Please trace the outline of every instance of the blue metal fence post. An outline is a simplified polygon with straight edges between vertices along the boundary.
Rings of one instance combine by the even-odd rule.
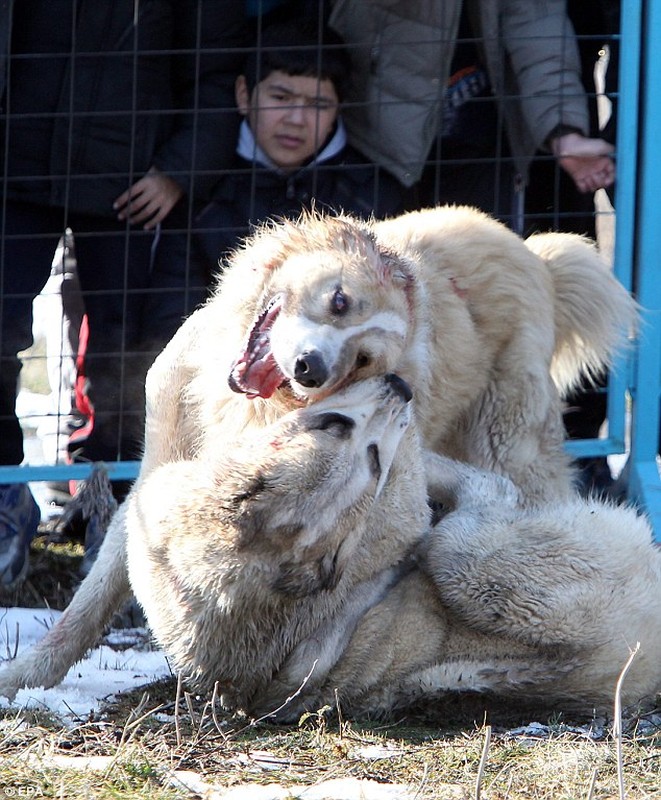
[[[614,274],[629,291],[633,286],[633,262],[636,202],[640,65],[642,40],[642,8],[640,0],[622,0],[622,25],[620,37],[620,64],[618,102],[617,178],[615,208],[616,231],[614,257]],[[608,438],[570,440],[566,442],[566,450],[575,458],[623,454],[626,450],[627,418],[627,400],[630,393],[636,351],[633,347],[618,358],[609,373],[607,398]]]
[[[660,426],[659,422],[661,387],[661,217],[659,199],[661,180],[661,49],[658,44],[661,39],[661,0],[646,0],[642,4],[638,131],[638,147],[635,183],[623,183],[616,198],[618,221],[621,213],[620,203],[634,202],[632,257],[634,288],[642,309],[642,320],[632,390],[632,423],[630,465],[630,495],[649,515],[657,541],[661,541],[661,483],[657,461]],[[620,86],[620,96],[627,102],[625,90],[629,90],[629,68],[636,68],[631,62],[632,55],[627,50],[628,42],[622,37],[622,78],[628,83]],[[635,14],[639,3],[625,1],[622,7],[623,35],[626,31],[628,13]],[[620,158],[627,165],[627,146],[623,140],[618,140],[618,173],[620,169]],[[630,133],[626,117],[623,138]]]

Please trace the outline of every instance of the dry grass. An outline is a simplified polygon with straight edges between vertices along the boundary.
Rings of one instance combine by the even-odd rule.
[[[120,697],[95,719],[80,720],[69,729],[35,712],[9,712],[0,723],[0,797],[7,796],[52,796],[163,798],[191,796],[184,788],[173,786],[173,772],[192,774],[207,785],[222,787],[273,784],[287,785],[295,798],[297,788],[341,777],[409,787],[409,798],[474,798],[522,800],[619,797],[617,747],[605,720],[573,720],[571,725],[561,719],[535,716],[533,710],[500,708],[475,697],[456,698],[424,713],[388,721],[347,721],[321,712],[304,717],[296,727],[278,727],[224,714],[210,699],[184,694],[176,707],[177,682],[165,681]],[[628,718],[622,740],[623,780],[627,798],[661,797],[661,713]],[[544,725],[514,727],[535,718]],[[491,741],[485,748],[486,721],[490,723]],[[481,760],[484,768],[477,787]]]

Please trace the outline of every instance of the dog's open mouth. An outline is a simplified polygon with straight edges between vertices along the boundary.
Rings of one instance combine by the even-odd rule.
[[[282,307],[282,295],[277,295],[270,300],[262,313],[257,317],[241,354],[233,363],[228,380],[230,388],[237,393],[244,393],[251,399],[256,397],[269,398],[286,380],[272,354],[270,343],[270,335],[271,329]]]

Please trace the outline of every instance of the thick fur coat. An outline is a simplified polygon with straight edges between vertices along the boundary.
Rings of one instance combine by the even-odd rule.
[[[396,371],[413,387],[418,429],[427,448],[509,476],[517,488],[521,506],[532,507],[551,499],[564,503],[572,497],[570,467],[564,451],[559,390],[606,364],[635,320],[636,306],[587,241],[568,234],[545,234],[524,242],[501,224],[470,208],[437,208],[377,223],[307,214],[298,221],[264,225],[232,258],[212,299],[190,317],[156,361],[148,375],[144,458],[131,498],[117,512],[95,564],[60,621],[33,650],[0,670],[0,693],[11,694],[22,685],[54,685],[97,639],[104,625],[130,590],[126,566],[126,520],[154,469],[175,462],[198,462],[242,446],[244,439],[274,423],[293,410],[325,399],[353,382]]]

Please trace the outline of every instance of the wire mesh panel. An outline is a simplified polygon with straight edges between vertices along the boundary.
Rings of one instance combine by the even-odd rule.
[[[2,4],[0,24],[6,49],[3,60],[1,253],[0,258],[2,391],[0,408],[2,481],[65,480],[87,474],[90,462],[105,461],[116,479],[135,477],[141,450],[145,371],[190,311],[206,297],[206,277],[195,273],[185,249],[172,258],[167,243],[186,239],[194,209],[208,194],[220,165],[232,155],[238,126],[233,87],[247,40],[243,11],[229,3],[120,0],[103,6],[90,2],[28,0]],[[27,435],[23,438],[12,411],[19,379],[18,409]]]
[[[0,482],[54,482],[66,494],[68,481],[86,477],[92,462],[103,460],[117,483],[135,478],[139,467],[144,377],[150,361],[213,287],[219,261],[261,218],[293,215],[314,203],[379,217],[439,203],[466,203],[483,208],[524,236],[539,230],[566,230],[594,236],[625,286],[636,290],[647,310],[642,342],[594,386],[568,397],[568,449],[585,470],[587,483],[598,478],[598,469],[620,471],[628,448],[629,412],[633,409],[631,492],[651,509],[658,435],[658,300],[653,273],[655,223],[651,222],[656,126],[651,47],[661,1],[624,2],[620,37],[618,3],[569,2],[570,19],[543,17],[565,4],[521,4],[526,24],[506,18],[496,30],[487,3],[432,4],[433,14],[418,21],[392,10],[389,3],[313,3],[115,2],[102,12],[90,1],[5,3],[3,24],[8,46],[4,74],[0,275],[4,446]],[[617,143],[617,193],[595,192],[578,186],[549,143],[585,125],[575,106],[587,107],[585,135]],[[315,119],[307,155],[303,133],[269,155],[270,143],[259,137],[285,112]],[[271,31],[294,21],[298,39],[283,47]],[[546,51],[563,79],[550,85],[538,53]],[[304,79],[293,88],[267,79],[288,73]],[[11,428],[19,373],[18,411],[23,431]],[[313,75],[323,78],[312,94],[299,88]],[[554,113],[563,124],[539,134]]]

